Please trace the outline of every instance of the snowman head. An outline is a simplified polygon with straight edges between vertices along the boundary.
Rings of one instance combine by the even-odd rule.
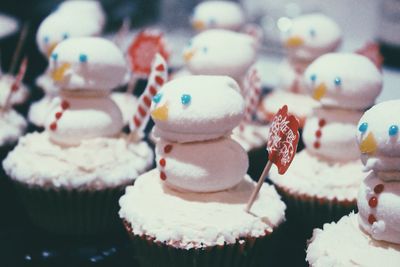
[[[123,54],[115,44],[105,39],[96,37],[82,37],[69,39],[59,44],[54,50],[50,57],[50,61],[49,68],[55,83],[65,90],[79,90],[83,89],[92,90],[110,90],[121,84],[127,71],[126,64]]]
[[[257,43],[254,38],[248,35],[225,30],[221,30],[215,29],[202,32],[193,38],[188,44],[184,50],[183,56],[187,66],[191,73],[198,75],[226,75],[240,81],[250,66],[255,62],[257,50]]]
[[[72,0],[68,1],[63,1],[57,8],[56,12],[76,17],[83,18],[88,18],[96,22],[101,28],[104,26],[106,19],[105,13],[99,1],[93,0]]]
[[[194,29],[198,31],[201,31],[214,28],[232,30],[234,31],[239,30],[245,21],[245,17],[243,11],[241,7],[238,3],[226,1],[208,1],[200,3],[196,6],[193,12],[191,19],[191,23]]]
[[[313,14],[304,15],[293,19],[291,26],[288,30],[282,33],[281,39],[288,52],[288,56],[293,59],[308,61],[311,61],[320,56],[326,53],[335,51],[341,41],[341,32],[338,25],[330,18],[322,14],[315,13]]]
[[[330,53],[320,57],[316,60],[306,69],[304,78],[308,88],[314,98],[320,101],[323,106],[363,110],[373,105],[382,88],[382,75],[373,63],[364,56],[352,53]]]
[[[243,117],[244,103],[238,84],[232,79],[226,76],[187,76],[175,79],[165,84],[154,98],[151,108],[151,115],[155,123],[155,135],[166,140],[180,142],[187,142],[200,141],[214,139],[230,134],[233,128],[237,126]]]
[[[365,165],[367,170],[373,170],[377,172],[400,172],[400,117],[397,115],[400,114],[400,100],[392,100],[377,104],[366,112],[365,113],[360,120],[358,125],[357,140],[362,155],[361,159]],[[400,179],[400,173],[394,176]]]
[[[53,13],[47,17],[43,20],[38,29],[36,37],[36,41],[40,51],[46,56],[50,56],[55,47],[61,42],[67,39],[72,37],[95,36],[101,34],[101,29],[95,21],[85,18],[77,20],[72,16],[57,13]]]

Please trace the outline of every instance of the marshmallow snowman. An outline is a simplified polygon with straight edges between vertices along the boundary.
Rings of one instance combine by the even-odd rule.
[[[99,1],[93,0],[68,0],[61,3],[58,7],[56,11],[58,13],[65,14],[73,17],[80,20],[89,18],[90,20],[94,21],[99,25],[101,29],[104,27],[106,20],[106,16],[104,11]]]
[[[245,16],[243,11],[241,7],[238,3],[227,1],[206,1],[198,4],[194,9],[193,14],[191,17],[191,22],[192,26],[195,30],[200,31],[211,29],[223,29],[235,31],[239,30],[243,26],[245,22]]]
[[[157,139],[156,150],[156,155],[160,177],[167,185],[180,190],[198,192],[211,192],[225,190],[238,184],[246,174],[248,166],[248,160],[246,152],[237,142],[230,138],[231,131],[242,121],[244,109],[244,103],[238,84],[232,79],[225,76],[185,76],[171,81],[165,84],[154,98],[151,108],[151,115],[155,123],[154,134]]]
[[[305,71],[305,79],[308,87],[314,98],[321,102],[321,107],[314,110],[312,114],[308,117],[304,128],[303,137],[304,142],[308,151],[323,158],[337,162],[344,161],[357,160],[360,155],[358,148],[354,139],[354,133],[357,127],[357,122],[362,115],[362,111],[372,105],[382,88],[382,78],[381,74],[374,64],[365,57],[360,55],[349,53],[331,53],[320,57],[311,64]]]
[[[51,140],[62,145],[79,145],[82,140],[98,137],[113,137],[120,133],[123,126],[121,110],[109,96],[111,90],[120,84],[126,73],[126,64],[122,52],[110,41],[95,37],[83,37],[66,40],[57,46],[50,57],[50,71],[55,82],[61,89],[61,99],[58,107],[50,113],[47,119],[46,127],[49,132]]]
[[[183,56],[187,67],[192,74],[199,75],[226,75],[231,77],[240,83],[251,65],[255,62],[256,58],[258,42],[250,35],[219,29],[214,29],[202,32],[190,40],[184,51]]]
[[[371,171],[360,187],[358,198],[359,220],[360,226],[375,239],[400,244],[400,146],[399,135],[400,119],[396,116],[400,111],[400,100],[393,100],[378,104],[366,112],[359,121],[357,135],[357,140],[362,155],[361,159],[365,166],[366,171]]]

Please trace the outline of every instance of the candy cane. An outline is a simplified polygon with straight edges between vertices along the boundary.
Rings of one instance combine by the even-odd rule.
[[[252,67],[247,73],[245,78],[244,81],[243,95],[245,95],[245,110],[244,121],[247,122],[251,122],[253,114],[256,112],[259,100],[261,93],[261,83],[257,71],[255,67]]]
[[[157,93],[161,87],[167,80],[168,76],[167,71],[167,66],[166,62],[162,56],[157,53],[154,58],[152,63],[150,76],[146,87],[142,95],[140,96],[137,110],[134,115],[132,121],[130,124],[131,135],[139,131],[143,131],[147,124],[149,120],[150,114],[150,108],[152,99]]]
[[[28,61],[26,57],[25,57],[22,62],[20,66],[20,68],[16,77],[15,78],[15,79],[11,86],[10,90],[3,107],[3,110],[5,110],[9,109],[11,105],[10,103],[12,95],[19,89],[22,81],[25,75],[27,67]]]

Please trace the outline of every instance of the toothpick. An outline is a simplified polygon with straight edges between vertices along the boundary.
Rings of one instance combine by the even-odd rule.
[[[250,212],[250,210],[256,199],[260,190],[265,180],[265,178],[268,174],[271,168],[273,163],[272,161],[268,161],[259,179],[255,189],[254,190],[246,206],[245,210],[246,212]]]
[[[129,95],[132,95],[134,93],[137,82],[140,79],[133,73],[131,73],[131,76],[128,82],[126,93]]]
[[[129,17],[125,17],[122,22],[121,26],[115,36],[113,42],[120,48],[122,48],[123,40],[124,38],[129,32],[131,24],[130,18]]]
[[[26,38],[29,28],[29,24],[30,23],[26,22],[23,27],[21,31],[17,45],[14,53],[12,59],[10,67],[8,72],[9,74],[13,74],[17,65],[19,56],[20,56],[21,50],[25,42]]]

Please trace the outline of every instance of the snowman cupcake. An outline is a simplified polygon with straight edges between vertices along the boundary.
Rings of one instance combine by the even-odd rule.
[[[230,137],[231,132],[242,120],[244,105],[237,82],[227,76],[187,76],[167,82],[154,98],[151,108],[151,115],[155,123],[154,133],[157,137],[156,152],[157,168],[138,177],[134,186],[129,186],[120,200],[120,214],[133,241],[134,248],[140,263],[155,266],[251,266],[263,254],[268,262],[267,248],[284,217],[285,206],[272,186],[264,184],[250,214],[244,211],[247,201],[256,185],[246,173],[248,165],[248,158],[243,148]]]
[[[356,208],[357,191],[364,176],[362,172],[363,167],[359,159],[359,151],[353,134],[356,130],[358,121],[362,115],[363,110],[373,105],[382,87],[382,76],[380,72],[372,62],[364,56],[348,53],[332,53],[320,57],[309,66],[305,72],[305,80],[314,98],[320,101],[321,107],[314,110],[308,118],[303,131],[303,139],[306,149],[298,153],[287,173],[280,177],[275,169],[271,169],[270,178],[283,195],[288,207],[288,218],[296,221],[297,227],[302,224],[307,231],[316,226],[321,226],[324,222],[335,221]]]
[[[133,183],[134,179],[152,165],[153,155],[148,145],[144,141],[131,142],[121,131],[123,125],[121,112],[109,96],[111,89],[122,81],[126,71],[125,61],[121,52],[115,45],[105,39],[90,37],[69,39],[59,44],[51,55],[50,68],[54,81],[60,89],[60,98],[47,118],[46,129],[43,133],[33,133],[21,138],[19,144],[8,156],[3,163],[4,169],[17,187],[32,220],[36,225],[50,232],[63,234],[84,235],[113,230],[118,222],[116,215],[117,209],[117,200],[125,186]],[[43,164],[32,164],[33,160]]]
[[[366,170],[365,178],[359,189],[357,204],[359,210],[358,214],[351,214],[342,218],[339,222],[324,225],[323,230],[314,230],[314,234],[307,251],[307,260],[312,267],[325,266],[386,266],[391,267],[399,266],[400,260],[400,196],[399,139],[398,140],[400,120],[392,115],[400,113],[400,100],[393,100],[378,104],[366,112],[358,123],[357,140],[361,153],[361,158]]]
[[[287,54],[287,58],[281,65],[278,73],[279,77],[279,82],[276,90],[266,96],[262,101],[260,106],[259,115],[260,119],[270,122],[274,114],[285,104],[289,106],[292,113],[299,119],[301,128],[304,125],[306,117],[312,112],[313,108],[317,107],[318,103],[309,97],[303,75],[305,70],[311,62],[323,54],[335,51],[341,41],[341,32],[338,26],[334,21],[322,14],[315,13],[301,16],[292,20],[292,25],[288,31],[282,33],[282,42],[285,47]]]

